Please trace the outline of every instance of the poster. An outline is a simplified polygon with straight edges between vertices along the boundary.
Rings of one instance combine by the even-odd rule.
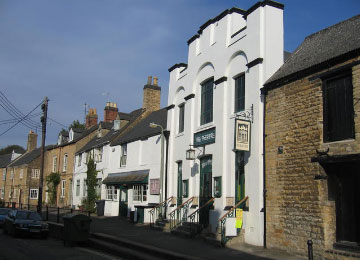
[[[243,209],[236,209],[236,228],[242,228],[243,222]]]

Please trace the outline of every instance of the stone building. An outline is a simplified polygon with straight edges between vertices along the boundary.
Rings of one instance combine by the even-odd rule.
[[[198,31],[188,42],[188,62],[176,64],[169,69],[170,73],[167,128],[171,132],[169,141],[168,192],[164,200],[173,197],[177,199],[169,209],[170,218],[176,218],[179,233],[184,230],[182,223],[186,225],[198,213],[199,219],[195,221],[203,231],[214,235],[219,232],[225,233],[227,238],[237,236],[240,226],[242,229],[239,238],[252,245],[263,245],[264,229],[263,198],[263,101],[259,92],[264,83],[283,63],[283,4],[271,1],[260,1],[245,11],[235,7],[227,10],[203,24]],[[233,208],[243,207],[243,225],[241,226],[241,209],[237,216],[240,220],[235,223]],[[225,222],[219,221],[221,217]]]
[[[37,144],[37,135],[31,131],[28,136],[27,149],[25,153],[17,158],[7,165],[6,172],[3,176],[4,182],[4,198],[5,202],[15,203],[15,206],[28,205],[35,207],[38,203],[38,192],[40,176],[41,154],[41,148],[36,148]],[[45,151],[52,147],[51,145],[45,147]]]
[[[44,179],[43,184],[45,188],[43,195],[43,201],[49,205],[53,204],[59,207],[66,207],[71,206],[72,198],[72,182],[74,171],[75,152],[80,149],[96,135],[98,128],[96,110],[90,108],[86,119],[91,118],[96,118],[87,124],[87,129],[81,129],[71,128],[69,131],[63,130],[59,133],[57,144],[52,147],[45,153],[44,168]],[[56,189],[56,199],[54,202],[50,200],[49,188],[47,184],[47,177],[52,173],[59,173],[60,177],[60,182]]]
[[[307,252],[307,240],[312,239],[316,259],[353,259],[350,257],[360,257],[360,170],[360,19],[359,15],[308,36],[285,63],[265,84],[263,90],[266,99],[265,116],[265,158],[266,180],[266,247],[284,249],[292,253],[305,256]]]

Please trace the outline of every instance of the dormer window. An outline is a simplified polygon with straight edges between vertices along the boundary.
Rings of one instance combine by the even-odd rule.
[[[70,142],[73,141],[74,137],[74,133],[72,129],[70,129],[69,134],[69,140]]]
[[[102,137],[101,129],[99,129],[97,133],[97,137],[100,138]]]

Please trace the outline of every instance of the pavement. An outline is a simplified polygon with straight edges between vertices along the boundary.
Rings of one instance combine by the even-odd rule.
[[[283,251],[271,249],[266,249],[242,243],[236,244],[232,244],[230,248],[224,247],[220,247],[210,244],[199,238],[183,238],[172,235],[168,232],[151,229],[148,224],[144,225],[136,224],[131,223],[128,219],[121,217],[92,216],[91,232],[99,238],[117,240],[130,246],[134,245],[137,249],[139,245],[144,245],[144,251],[151,248],[165,255],[174,255],[174,259],[180,256],[189,256],[188,259],[225,259],[229,260],[234,259],[244,259],[248,260],[257,259],[263,260],[267,259],[288,260],[292,260],[305,259],[302,257],[291,255]]]

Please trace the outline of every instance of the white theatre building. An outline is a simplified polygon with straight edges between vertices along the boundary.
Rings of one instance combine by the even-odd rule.
[[[190,214],[201,208],[199,222],[204,230],[215,233],[220,227],[219,219],[240,201],[245,201],[238,207],[243,209],[243,219],[242,232],[236,231],[244,237],[246,244],[263,245],[264,230],[263,169],[263,117],[264,113],[263,100],[260,91],[264,83],[283,63],[283,5],[272,1],[263,1],[256,4],[247,10],[235,8],[226,10],[200,27],[199,32],[188,41],[188,64],[178,63],[168,69],[170,73],[167,128],[170,132],[167,192],[166,197],[177,197],[176,206],[168,208],[167,214],[175,210],[186,207],[186,211],[179,211],[177,226],[189,220]],[[186,152],[195,151],[195,159],[186,160]],[[211,207],[201,207],[206,204]],[[231,225],[225,227],[230,230]],[[208,214],[204,210],[208,208]]]

